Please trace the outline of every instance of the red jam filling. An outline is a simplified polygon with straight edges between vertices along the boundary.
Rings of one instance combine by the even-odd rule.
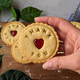
[[[39,49],[41,49],[44,43],[44,40],[42,39],[35,39],[34,42],[35,46]]]
[[[15,35],[16,37],[17,31],[11,31],[11,35],[14,37]]]

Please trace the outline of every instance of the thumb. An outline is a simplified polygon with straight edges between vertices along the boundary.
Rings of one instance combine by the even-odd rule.
[[[69,56],[65,56],[55,57],[44,63],[42,67],[43,67],[43,69],[53,70],[56,69],[70,69],[74,70],[75,66],[75,60],[74,62],[75,58],[74,60],[75,56],[74,58],[73,55],[67,55]]]

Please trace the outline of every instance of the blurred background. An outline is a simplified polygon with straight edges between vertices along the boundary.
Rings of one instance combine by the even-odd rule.
[[[41,15],[42,16],[51,16],[60,17],[64,18],[68,20],[72,12],[73,13],[75,11],[78,5],[80,0],[13,0],[12,5],[13,7],[21,10],[22,9],[29,6],[35,7],[41,10],[43,10],[43,11]],[[12,15],[11,9],[7,8],[9,9],[5,9],[0,12],[0,22],[6,22]],[[20,21],[22,21],[21,19]]]

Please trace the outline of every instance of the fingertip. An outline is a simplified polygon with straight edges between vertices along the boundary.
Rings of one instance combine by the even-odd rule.
[[[40,22],[47,23],[48,19],[50,18],[46,16],[41,16],[39,17],[35,17],[34,21],[35,19],[35,22]]]
[[[34,19],[36,23],[37,22],[39,21],[39,17],[35,17]]]

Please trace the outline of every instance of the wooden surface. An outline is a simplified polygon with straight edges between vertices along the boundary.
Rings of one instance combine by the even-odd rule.
[[[80,75],[73,71],[69,70],[59,70],[61,69],[57,70],[53,70],[51,71],[42,69],[42,64],[34,64],[32,63],[24,65],[25,64],[21,64],[15,61],[11,55],[11,48],[5,45],[3,41],[1,40],[1,36],[0,39],[0,46],[4,46],[0,49],[0,55],[3,54],[4,54],[4,56],[2,60],[2,65],[0,67],[0,75],[6,71],[12,69],[19,70],[25,73],[30,76],[33,80],[80,80]],[[0,23],[0,24],[3,28],[4,24],[5,24],[7,23],[1,22]],[[23,23],[26,25],[31,24],[29,23]]]

